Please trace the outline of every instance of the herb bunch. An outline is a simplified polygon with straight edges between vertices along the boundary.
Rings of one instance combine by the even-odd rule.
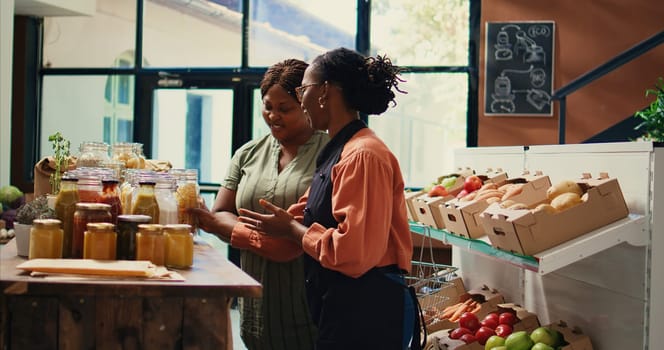
[[[54,154],[55,164],[55,171],[50,175],[51,193],[56,195],[60,189],[62,174],[62,170],[67,168],[70,154],[70,141],[64,138],[60,132],[56,132],[55,134],[50,135],[48,139],[51,143]]]
[[[646,92],[646,97],[650,95],[655,95],[656,97],[654,101],[647,107],[643,110],[636,112],[635,116],[644,120],[634,129],[644,131],[644,139],[661,142],[664,141],[664,80],[660,77],[655,85],[655,89],[648,89]]]

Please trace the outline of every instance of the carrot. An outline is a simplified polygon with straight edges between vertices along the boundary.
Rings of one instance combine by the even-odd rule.
[[[481,310],[481,303],[476,303],[476,304],[472,310],[471,311],[471,312],[476,314],[477,313]]]
[[[455,304],[445,308],[441,316],[441,318],[445,319],[449,319],[454,313],[463,303],[458,303],[456,304]]]
[[[468,305],[464,303],[459,307],[449,319],[452,322],[457,322],[460,317],[467,309]]]

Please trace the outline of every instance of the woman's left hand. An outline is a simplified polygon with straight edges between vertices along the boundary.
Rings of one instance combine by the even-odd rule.
[[[247,225],[251,229],[255,230],[267,235],[278,237],[285,237],[295,239],[294,235],[292,231],[292,226],[295,221],[293,216],[283,209],[261,198],[258,203],[271,213],[263,214],[242,208],[238,209],[240,215],[239,220]]]

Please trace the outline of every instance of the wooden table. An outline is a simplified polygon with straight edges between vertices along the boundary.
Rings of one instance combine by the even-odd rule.
[[[27,260],[16,255],[15,239],[0,248],[0,344],[1,349],[232,349],[232,337],[229,310],[231,297],[241,296],[260,297],[262,290],[261,285],[229,261],[211,246],[203,244],[195,246],[194,265],[190,270],[177,270],[185,278],[186,282],[164,281],[145,281],[89,279],[83,280],[50,280],[30,276],[14,267]]]

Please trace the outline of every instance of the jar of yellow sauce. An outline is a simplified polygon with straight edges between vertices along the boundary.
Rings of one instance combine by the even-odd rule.
[[[163,232],[163,225],[155,224],[140,224],[138,227],[138,232],[136,235],[136,260],[150,260],[153,264],[163,266],[165,263],[165,238]]]
[[[83,258],[86,259],[109,260],[115,260],[116,256],[116,247],[117,235],[115,231],[115,224],[104,222],[87,223],[87,231],[85,231],[83,253]]]
[[[61,221],[56,219],[35,219],[31,227],[30,234],[29,252],[28,257],[30,259],[43,258],[62,258],[63,250],[63,238],[64,234],[61,228]]]
[[[166,250],[165,257],[165,265],[169,267],[178,268],[190,268],[193,264],[193,234],[190,232],[191,226],[187,224],[172,224],[164,226],[165,246]]]
[[[140,182],[137,194],[133,201],[131,214],[136,215],[149,215],[152,219],[151,224],[158,224],[160,217],[159,218],[160,210],[155,194],[155,182],[147,181]]]

